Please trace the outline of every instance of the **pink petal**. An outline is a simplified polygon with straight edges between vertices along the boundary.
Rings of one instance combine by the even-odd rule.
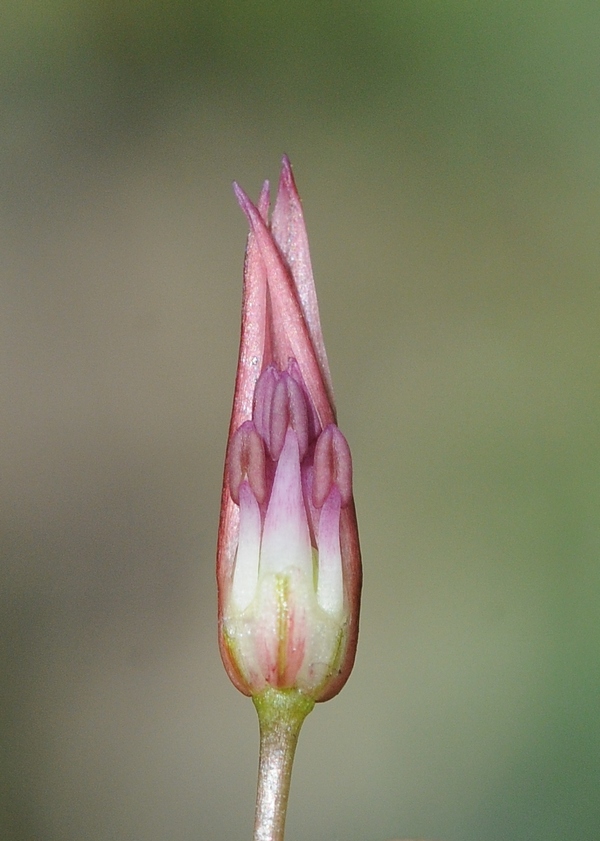
[[[237,551],[231,591],[231,598],[237,609],[243,611],[248,607],[254,598],[257,589],[259,566],[261,531],[261,520],[259,506],[248,482],[242,482],[239,494],[240,502],[240,518],[239,541]]]
[[[304,571],[312,572],[312,552],[306,512],[303,499],[300,469],[298,443],[296,433],[289,428],[278,462],[264,523],[261,551],[261,574],[271,572],[284,572],[293,566]]]
[[[273,328],[272,346],[273,358],[281,371],[286,368],[291,357],[296,359],[305,384],[323,427],[335,421],[335,410],[322,374],[316,352],[299,300],[293,277],[285,263],[271,234],[257,209],[238,186],[235,191],[239,202],[247,216],[265,265],[269,294],[272,307],[272,319],[270,323]]]
[[[307,233],[300,199],[294,179],[289,158],[285,155],[283,158],[278,191],[272,217],[271,230],[275,240],[292,273],[299,300],[318,360],[322,376],[331,401],[333,404],[333,390],[330,371],[321,328],[317,298],[311,263]]]
[[[336,616],[341,613],[343,606],[343,575],[340,542],[340,520],[341,498],[337,487],[333,486],[322,507],[319,526],[317,602],[329,614]]]

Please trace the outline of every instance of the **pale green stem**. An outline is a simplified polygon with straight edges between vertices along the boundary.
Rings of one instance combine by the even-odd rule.
[[[253,699],[259,717],[260,733],[260,750],[257,795],[253,841],[283,841],[285,822],[293,761],[298,737],[303,721],[314,706],[314,701],[297,690],[277,690],[269,688]]]

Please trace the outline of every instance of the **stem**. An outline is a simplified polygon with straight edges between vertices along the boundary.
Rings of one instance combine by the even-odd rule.
[[[260,751],[254,833],[254,841],[283,841],[285,822],[293,761],[298,737],[303,721],[314,706],[314,700],[297,690],[279,690],[268,688],[253,699],[259,717],[260,733]]]

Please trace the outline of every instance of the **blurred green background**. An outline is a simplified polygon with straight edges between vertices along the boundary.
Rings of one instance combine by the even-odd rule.
[[[222,464],[235,370],[246,224],[230,190],[234,177],[255,197],[265,176],[276,182],[282,152],[290,154],[304,204],[340,420],[353,449],[365,572],[362,630],[355,672],[341,696],[309,716],[300,741],[288,817],[288,841],[378,841],[405,836],[454,841],[597,841],[600,830],[600,439],[600,282],[600,7],[597,2],[381,0],[340,2],[179,2],[175,0],[4,0],[0,14],[0,624],[2,665],[0,838],[10,841],[240,841],[251,837],[258,732],[252,705],[229,685],[216,648],[214,560]]]

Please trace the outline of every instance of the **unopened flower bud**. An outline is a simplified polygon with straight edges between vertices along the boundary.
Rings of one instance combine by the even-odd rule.
[[[266,690],[296,690],[313,700],[327,700],[339,691],[351,671],[356,647],[361,578],[359,545],[352,493],[352,466],[349,446],[336,424],[329,369],[322,337],[301,207],[288,159],[284,159],[272,224],[268,222],[268,185],[264,187],[258,206],[254,206],[238,186],[235,191],[251,225],[245,263],[241,343],[223,489],[218,554],[220,652],[229,675],[240,690],[256,697]]]

